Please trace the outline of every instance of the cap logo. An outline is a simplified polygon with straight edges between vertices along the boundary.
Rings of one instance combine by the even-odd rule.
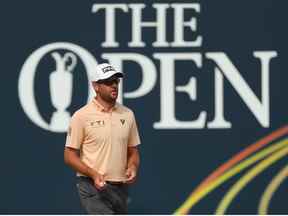
[[[115,71],[113,67],[112,66],[108,66],[106,67],[105,67],[102,69],[103,73],[106,73],[110,71]]]
[[[125,124],[125,119],[120,119],[120,120],[123,126],[124,122]]]

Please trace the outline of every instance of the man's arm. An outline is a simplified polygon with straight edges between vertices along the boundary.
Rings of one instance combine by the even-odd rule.
[[[136,146],[134,147],[128,147],[127,164],[127,169],[126,173],[127,179],[127,183],[133,183],[136,179],[138,169],[140,162],[140,158],[138,150]]]
[[[80,160],[79,154],[79,150],[73,148],[67,147],[65,147],[64,154],[64,162],[76,171],[82,173],[83,175],[91,177],[94,181],[95,186],[99,189],[103,188],[105,185],[104,176],[100,174],[91,168],[89,167]]]

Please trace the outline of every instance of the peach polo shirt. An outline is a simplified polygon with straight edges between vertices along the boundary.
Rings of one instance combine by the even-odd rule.
[[[125,175],[127,164],[127,148],[130,147],[136,146],[141,143],[133,111],[126,107],[118,103],[116,103],[111,112],[105,112],[103,106],[94,98],[92,101],[74,113],[71,119],[70,126],[67,135],[65,146],[80,150],[80,159],[88,166],[94,169],[105,176],[105,180],[110,181],[125,181],[126,177]],[[77,173],[77,175],[82,175],[81,173]]]

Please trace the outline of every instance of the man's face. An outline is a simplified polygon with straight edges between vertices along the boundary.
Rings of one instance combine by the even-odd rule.
[[[120,80],[117,76],[113,76],[107,79],[98,81],[94,87],[95,90],[97,94],[98,95],[105,101],[111,103],[111,102],[115,102],[118,96],[118,85]]]

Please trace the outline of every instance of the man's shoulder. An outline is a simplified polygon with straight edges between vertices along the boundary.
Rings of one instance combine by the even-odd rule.
[[[134,115],[134,113],[132,109],[122,104],[118,103],[117,104],[117,108],[122,112],[129,115]]]
[[[84,117],[85,117],[86,114],[90,112],[91,108],[91,107],[90,103],[89,103],[85,105],[80,108],[73,113],[72,118],[80,118],[80,119]]]

